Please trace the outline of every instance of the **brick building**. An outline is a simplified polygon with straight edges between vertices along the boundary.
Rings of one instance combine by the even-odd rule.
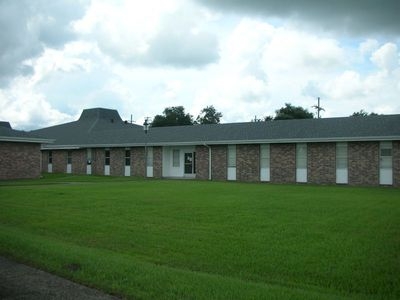
[[[34,132],[56,141],[52,144],[42,145],[42,167],[44,172],[56,172],[124,176],[191,178],[206,180],[231,180],[257,182],[365,185],[372,186],[385,185],[400,186],[400,115],[274,121],[224,124],[165,127],[151,128],[146,134],[141,126],[123,122],[117,111],[99,108],[84,110],[78,121],[38,130]]]
[[[50,142],[49,140],[41,138],[37,136],[23,131],[13,130],[8,122],[0,122],[0,180],[9,179],[32,178],[36,178],[40,176],[41,172],[41,144]]]

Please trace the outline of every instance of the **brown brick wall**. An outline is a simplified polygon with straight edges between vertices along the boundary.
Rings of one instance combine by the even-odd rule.
[[[131,169],[132,173],[130,173],[134,176],[144,177],[145,175],[145,160],[144,162],[145,156],[145,148],[143,147],[135,147],[131,149]]]
[[[0,178],[24,178],[39,177],[41,170],[47,173],[48,150],[36,153],[33,152],[40,149],[40,145],[27,143],[2,143],[0,150],[2,151],[1,162]],[[349,185],[379,185],[379,142],[348,142],[349,174]],[[307,143],[308,182],[318,184],[334,184],[336,180],[336,165],[335,158],[336,143]],[[296,144],[270,144],[270,168],[271,182],[282,183],[294,183],[296,179]],[[259,181],[260,161],[259,145],[237,145],[236,149],[237,161],[237,181]],[[217,145],[212,147],[212,180],[227,180],[227,145]],[[208,180],[208,167],[209,151],[207,147],[198,145],[196,149],[196,179]],[[125,148],[110,148],[111,157],[110,174],[114,176],[124,176]],[[131,151],[131,175],[145,177],[144,147],[133,147]],[[72,150],[72,174],[86,174],[86,149]],[[105,148],[92,149],[92,174],[104,175]],[[400,141],[393,141],[393,185],[400,188]],[[67,150],[53,150],[53,173],[66,172],[67,160]],[[158,178],[162,177],[162,147],[153,147],[154,177]],[[12,162],[17,160],[26,161],[27,152],[33,157],[24,166],[28,165],[32,171],[27,168],[17,166],[12,170],[8,169]]]
[[[307,143],[307,165],[308,169],[307,173],[308,177],[308,182],[318,184],[335,184],[336,180],[336,143]]]
[[[48,153],[49,155],[48,151],[42,151],[41,154],[41,172],[47,173],[48,169]]]
[[[393,186],[398,187],[400,187],[400,141],[393,141],[392,148],[392,156],[393,162],[392,160],[393,174]]]
[[[379,185],[379,142],[348,142],[348,155],[349,163],[348,167],[349,179],[349,185],[367,185],[374,186]]]
[[[196,150],[195,148],[196,154],[196,179],[207,180],[209,179],[209,149],[205,146],[196,146]]]
[[[86,174],[87,159],[86,156],[86,149],[81,149],[77,150],[72,150],[72,173],[75,174]]]
[[[92,174],[95,175],[104,175],[105,154],[105,149],[103,148],[92,148]],[[111,159],[110,162],[111,163],[112,163]]]
[[[260,146],[257,144],[247,145],[237,145],[236,150],[236,162],[237,160],[236,169],[236,173],[237,177],[236,177],[238,181],[260,181]]]
[[[280,183],[292,183],[296,182],[296,144],[270,144],[270,168],[271,182]]]
[[[122,176],[124,175],[125,165],[125,148],[111,148],[110,151],[110,175],[113,176]]]
[[[66,173],[67,169],[67,151],[63,150],[53,150],[52,153],[53,158],[52,162],[52,172],[55,173]]]
[[[218,145],[216,146],[212,146],[212,179],[217,180],[227,180],[227,146],[225,145]]]
[[[0,180],[9,179],[32,178],[39,178],[41,171],[41,159],[40,144],[32,143],[22,143],[4,142],[0,142]]]
[[[153,177],[156,178],[161,178],[162,176],[162,147],[153,147]]]

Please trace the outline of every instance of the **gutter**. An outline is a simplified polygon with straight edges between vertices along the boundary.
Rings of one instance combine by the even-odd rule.
[[[212,180],[212,151],[211,147],[204,142],[204,144],[203,145],[208,148],[209,154],[209,176],[208,180]]]
[[[9,142],[18,142],[35,143],[46,144],[50,143],[54,143],[56,141],[53,139],[38,138],[30,137],[22,137],[4,136],[0,136],[0,141]]]

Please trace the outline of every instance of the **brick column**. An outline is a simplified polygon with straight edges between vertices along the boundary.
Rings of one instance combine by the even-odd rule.
[[[104,175],[105,155],[105,149],[103,148],[92,148],[92,174],[95,175]],[[112,163],[111,160],[110,163]]]
[[[245,145],[237,145],[236,152],[236,159],[237,163],[236,167],[237,181],[248,181],[252,182],[256,181],[260,181],[260,145],[256,144],[249,144]]]
[[[227,146],[225,145],[215,145],[217,146],[212,146],[212,179],[217,180],[227,180]]]
[[[53,173],[66,173],[67,169],[67,151],[63,150],[53,150],[52,153],[53,158],[52,161],[52,169]]]
[[[308,181],[309,183],[322,184],[335,184],[336,180],[336,143],[307,143],[308,153],[307,152]]]
[[[208,180],[209,178],[209,150],[206,146],[202,146],[198,145],[195,149],[196,155],[196,179],[204,180]]]
[[[270,144],[270,162],[271,182],[280,183],[296,183],[296,144]]]
[[[348,168],[349,176],[349,185],[363,185],[374,186],[379,185],[379,142],[348,142],[348,154],[349,164]]]
[[[86,156],[86,149],[81,149],[77,150],[72,150],[72,173],[75,174],[86,174],[87,159]]]
[[[143,147],[135,147],[131,149],[131,155],[132,159],[131,164],[132,175],[135,176],[145,177],[145,163],[146,165],[145,158],[145,148]]]
[[[113,176],[123,176],[124,174],[125,160],[125,148],[112,148],[110,151],[110,175]]]

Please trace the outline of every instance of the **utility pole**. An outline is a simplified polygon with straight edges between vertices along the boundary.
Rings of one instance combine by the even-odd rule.
[[[313,106],[311,106],[317,110],[317,118],[320,118],[320,111],[325,111],[325,109],[320,106],[320,97],[318,97],[318,104]]]

